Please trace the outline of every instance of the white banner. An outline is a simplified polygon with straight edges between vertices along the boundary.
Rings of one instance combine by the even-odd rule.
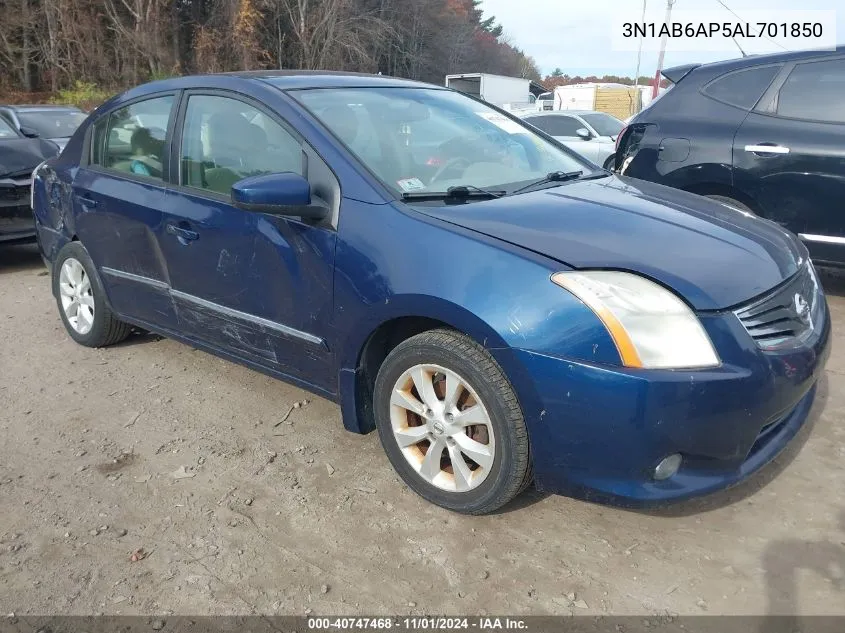
[[[612,18],[612,51],[637,52],[642,41],[642,51],[660,51],[662,38],[666,37],[668,50],[682,52],[738,52],[737,43],[748,53],[757,52],[795,51],[804,49],[833,50],[837,46],[836,10],[744,11],[738,16],[718,7],[710,11],[673,11],[669,23],[665,23],[663,11],[649,10],[644,21],[641,11],[631,4]]]

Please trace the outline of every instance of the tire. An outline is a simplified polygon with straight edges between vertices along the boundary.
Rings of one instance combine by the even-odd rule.
[[[744,212],[754,214],[754,212],[745,204],[735,199],[725,196],[715,194],[704,196],[710,199],[735,208]]]
[[[465,335],[445,328],[422,333],[406,340],[393,349],[382,364],[375,383],[373,403],[377,427],[382,445],[393,467],[410,488],[430,502],[456,512],[477,515],[493,512],[510,501],[530,484],[532,475],[528,437],[521,408],[510,382],[489,352]],[[447,389],[458,383],[454,408],[446,405]],[[440,450],[440,460],[425,460],[432,450]],[[428,390],[429,398],[421,397],[417,384]],[[400,447],[400,436],[405,446]]]
[[[131,331],[131,326],[117,319],[112,312],[107,303],[103,286],[92,261],[84,247],[78,242],[71,242],[64,246],[57,255],[52,266],[52,279],[53,291],[62,321],[68,333],[75,342],[88,347],[102,347],[117,343],[125,339]],[[76,297],[75,304],[70,298],[70,294]],[[76,307],[76,317],[73,316],[74,306]],[[72,307],[66,309],[66,302]]]

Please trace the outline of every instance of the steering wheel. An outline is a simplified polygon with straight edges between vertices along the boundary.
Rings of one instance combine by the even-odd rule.
[[[461,166],[465,169],[472,164],[468,158],[464,157],[454,157],[447,160],[445,164],[437,170],[428,183],[432,184],[441,180],[446,173]]]

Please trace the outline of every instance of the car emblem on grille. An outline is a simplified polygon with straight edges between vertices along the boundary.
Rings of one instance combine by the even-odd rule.
[[[811,313],[810,306],[806,299],[799,293],[795,293],[793,300],[793,306],[796,314],[800,321],[808,325],[811,325]]]

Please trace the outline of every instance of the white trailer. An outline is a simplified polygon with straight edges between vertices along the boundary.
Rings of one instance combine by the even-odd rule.
[[[468,73],[464,74],[446,75],[445,86],[482,99],[492,104],[506,109],[517,110],[532,108],[536,98],[532,91],[532,82],[528,79],[503,76],[485,73]]]

